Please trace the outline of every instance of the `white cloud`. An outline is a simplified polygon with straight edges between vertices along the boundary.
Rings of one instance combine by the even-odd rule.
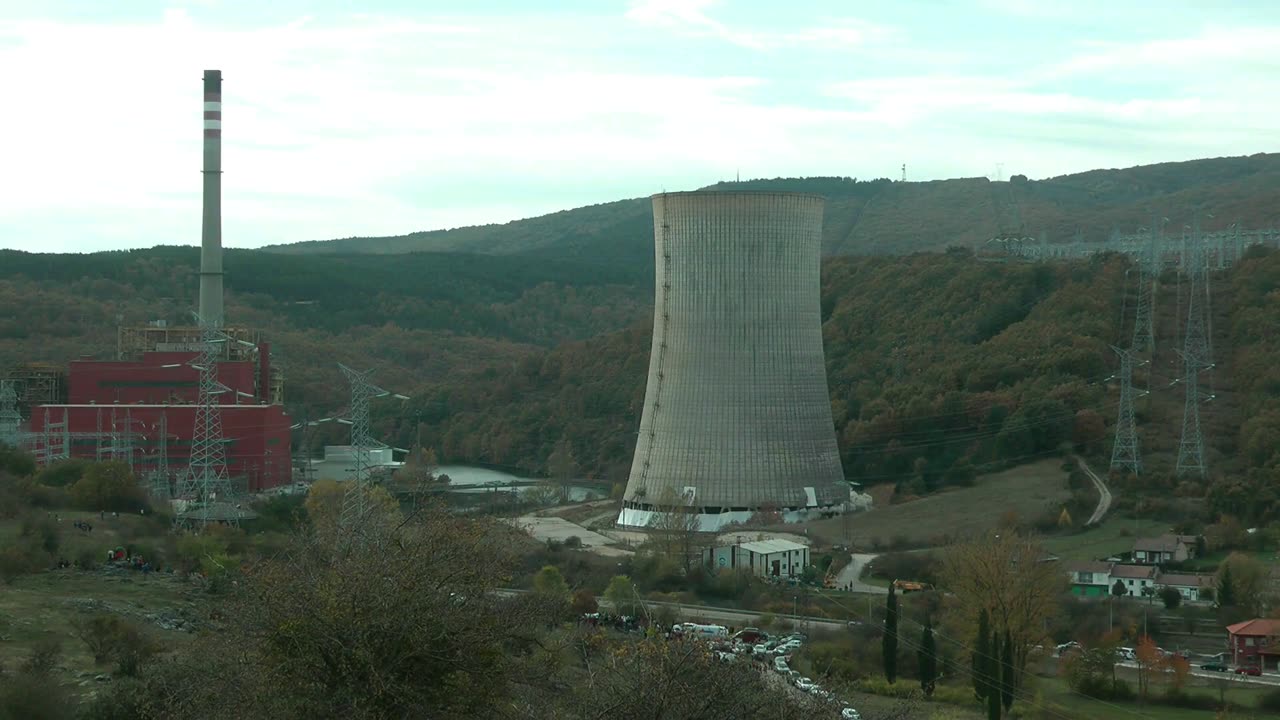
[[[829,19],[822,24],[793,31],[770,31],[748,30],[730,26],[711,17],[707,11],[719,4],[718,0],[634,0],[624,16],[628,19],[643,25],[665,28],[695,36],[715,37],[735,45],[755,50],[774,50],[797,47],[807,47],[811,49],[848,49],[864,45],[870,38],[882,38],[890,33],[889,29],[862,20],[850,18]]]

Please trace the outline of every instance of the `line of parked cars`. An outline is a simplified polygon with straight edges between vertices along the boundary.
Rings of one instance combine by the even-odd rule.
[[[808,637],[799,633],[793,633],[777,640],[760,644],[753,648],[753,656],[760,657],[773,656],[772,669],[798,690],[809,694],[821,701],[840,706],[840,720],[861,720],[861,716],[857,710],[837,698],[830,692],[809,678],[801,676],[799,672],[789,667],[789,658],[802,647]]]

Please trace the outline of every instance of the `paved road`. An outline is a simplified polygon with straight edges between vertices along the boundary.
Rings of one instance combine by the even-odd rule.
[[[1082,456],[1072,454],[1073,456],[1083,470],[1090,478],[1099,492],[1100,497],[1098,505],[1086,524],[1092,525],[1099,523],[1108,510],[1112,501],[1112,495],[1106,484],[1089,466]]]
[[[747,611],[738,609],[645,600],[644,603],[651,608],[660,607],[671,607],[682,620],[702,620],[740,627],[750,626],[764,613],[760,611]],[[847,621],[787,614],[772,614],[776,620],[790,622],[793,627],[806,628],[819,628],[829,630],[842,630],[847,628]],[[499,595],[509,596],[529,592],[521,589],[500,589],[493,592]],[[610,607],[609,601],[599,595],[596,602],[603,607]]]
[[[867,564],[877,556],[876,554],[853,553],[851,562],[847,565],[837,574],[836,583],[838,588],[843,588],[850,584],[853,592],[868,594],[887,595],[887,588],[864,583],[860,579],[863,570]]]
[[[1280,675],[1268,673],[1261,676],[1252,676],[1237,674],[1232,671],[1224,672],[1206,671],[1201,669],[1193,662],[1190,675],[1197,678],[1216,680],[1229,680],[1235,683],[1270,686],[1275,687],[1280,686]],[[1136,670],[1138,667],[1137,663],[1127,661],[1118,663],[1118,666]]]

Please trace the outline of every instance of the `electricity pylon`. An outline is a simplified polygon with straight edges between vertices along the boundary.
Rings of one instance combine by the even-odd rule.
[[[1119,355],[1121,364],[1120,372],[1121,392],[1115,439],[1110,467],[1111,471],[1129,471],[1136,475],[1141,473],[1140,447],[1136,429],[1133,401],[1132,373],[1133,369],[1133,353],[1131,349],[1123,349],[1113,346],[1113,350]]]
[[[355,465],[350,487],[345,495],[340,518],[340,525],[346,537],[353,538],[359,534],[371,506],[370,497],[373,467],[370,456],[374,450],[383,449],[388,446],[373,439],[369,409],[371,399],[390,395],[402,400],[409,400],[407,396],[392,393],[373,384],[369,379],[374,370],[359,372],[339,363],[339,367],[351,386],[350,418],[345,421],[351,425],[351,448]]]
[[[1139,255],[1139,275],[1138,294],[1133,338],[1129,348],[1135,352],[1154,351],[1154,294],[1155,284],[1159,276],[1159,253],[1157,236],[1159,232],[1160,218],[1154,219],[1147,238],[1147,246],[1144,253]]]
[[[1200,417],[1199,379],[1201,371],[1213,367],[1211,348],[1206,327],[1206,313],[1208,302],[1207,270],[1198,220],[1187,245],[1186,269],[1190,282],[1187,323],[1182,353],[1184,392],[1184,417],[1175,474],[1183,476],[1195,475],[1204,479],[1207,474],[1207,464],[1205,458],[1205,443]]]
[[[219,396],[229,389],[217,380],[217,364],[222,355],[222,349],[230,339],[213,324],[204,321],[197,316],[201,332],[201,350],[197,360],[190,365],[199,371],[199,386],[191,453],[188,467],[179,484],[177,498],[186,501],[186,510],[178,514],[178,521],[200,526],[215,522],[238,524],[240,512],[235,505],[232,485],[228,477],[219,401]]]
[[[17,396],[14,386],[14,380],[0,380],[0,445],[6,445],[12,448],[18,448],[20,439],[19,430],[21,423],[21,416],[17,409]]]

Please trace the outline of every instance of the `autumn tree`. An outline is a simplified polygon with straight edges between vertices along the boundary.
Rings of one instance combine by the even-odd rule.
[[[398,489],[410,490],[436,483],[440,478],[436,473],[438,466],[437,456],[434,449],[424,448],[420,445],[415,445],[410,451],[406,457],[403,465],[393,473],[392,479]]]
[[[1139,640],[1135,650],[1139,695],[1143,703],[1147,700],[1151,678],[1154,673],[1158,671],[1163,661],[1163,656],[1153,639],[1145,634]]]
[[[958,625],[965,627],[985,609],[988,613],[994,639],[1000,633],[1007,633],[1011,646],[1010,662],[1016,691],[1031,648],[1046,640],[1049,621],[1057,611],[1058,596],[1068,588],[1067,578],[1054,563],[1044,561],[1045,553],[1039,544],[1012,531],[1006,530],[997,535],[993,533],[953,547],[943,555],[940,583],[952,596],[952,611]],[[992,656],[999,655],[999,644],[993,639],[989,649]]]
[[[1221,564],[1218,579],[1220,607],[1238,607],[1242,616],[1255,617],[1262,615],[1266,599],[1266,594],[1270,581],[1269,568],[1255,557],[1239,552],[1232,552]],[[1223,601],[1222,594],[1224,588],[1227,592],[1227,601]]]
[[[639,601],[636,589],[630,578],[626,576],[620,575],[612,578],[605,590],[603,596],[617,615],[635,616],[639,610]]]
[[[559,600],[566,600],[569,595],[569,588],[559,569],[552,565],[546,565],[533,577],[533,592]]]
[[[104,461],[90,465],[79,480],[70,489],[70,495],[73,503],[80,509],[92,511],[135,511],[146,506],[145,495],[137,483],[127,464],[121,461]]]
[[[336,541],[341,529],[342,511],[349,492],[365,492],[369,495],[366,500],[368,510],[361,527],[352,529],[363,533],[368,531],[371,525],[392,527],[402,520],[399,503],[380,485],[367,486],[360,491],[353,482],[340,482],[332,480],[320,480],[311,485],[304,503],[312,528],[317,535]]]

